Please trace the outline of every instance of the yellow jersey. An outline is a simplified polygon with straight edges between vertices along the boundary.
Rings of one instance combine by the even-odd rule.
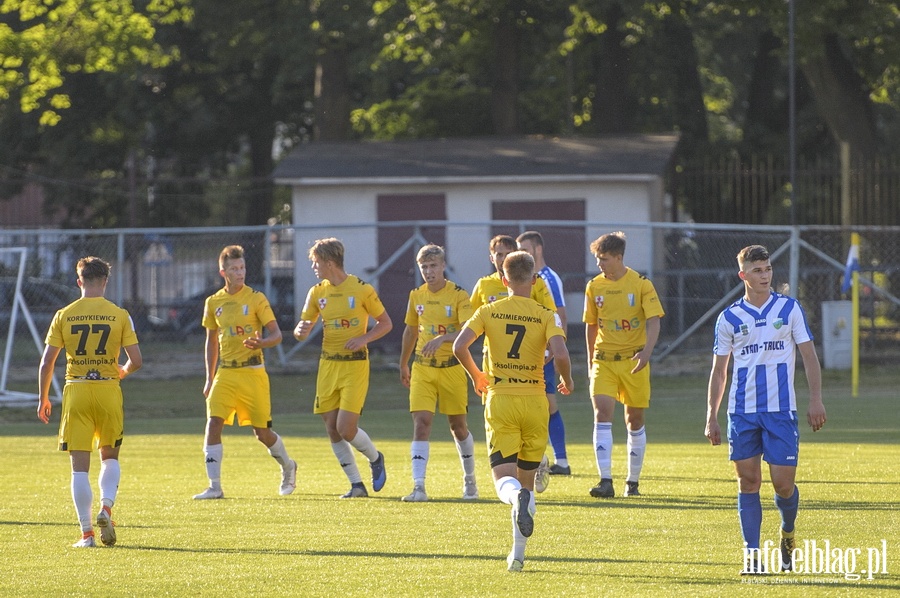
[[[226,368],[261,365],[265,362],[262,349],[252,350],[245,347],[243,341],[258,334],[262,338],[265,326],[276,319],[268,300],[263,293],[245,285],[235,294],[228,294],[224,288],[207,298],[205,302],[202,324],[206,329],[217,330],[219,349],[219,361],[221,366]]]
[[[598,332],[593,351],[616,352],[629,352],[641,349],[646,344],[646,319],[656,316],[663,317],[664,312],[655,289],[651,281],[630,268],[626,268],[626,274],[614,282],[601,273],[586,284],[583,323],[598,325]]]
[[[353,275],[349,275],[340,285],[334,285],[327,279],[310,288],[300,319],[315,322],[320,315],[323,322],[323,338],[321,358],[329,360],[353,360],[368,359],[368,348],[354,352],[348,350],[344,347],[350,339],[364,335],[368,328],[369,317],[377,318],[384,313],[385,309],[374,287]]]
[[[418,337],[416,348],[416,358],[426,365],[446,364],[455,360],[452,351],[452,343],[443,343],[433,356],[426,358],[421,356],[421,351],[425,344],[438,336],[457,333],[473,313],[468,293],[457,284],[447,280],[444,287],[436,293],[429,290],[428,285],[424,284],[410,292],[405,321],[406,326],[417,327]]]
[[[503,283],[499,273],[495,272],[478,280],[470,296],[470,301],[473,309],[475,310],[484,305],[509,296],[509,290]],[[531,289],[531,298],[552,311],[556,311],[556,305],[545,281],[539,275]]]
[[[545,350],[550,339],[554,336],[566,337],[557,313],[529,298],[510,296],[480,307],[464,326],[479,336],[483,333],[487,339],[486,372],[490,389],[497,393],[521,395],[545,395],[545,389],[543,373]]]
[[[47,345],[65,349],[67,358],[66,367],[66,380],[119,380],[118,360],[122,347],[137,345],[138,341],[132,320],[127,311],[102,297],[82,297],[57,312],[52,321],[45,339]]]

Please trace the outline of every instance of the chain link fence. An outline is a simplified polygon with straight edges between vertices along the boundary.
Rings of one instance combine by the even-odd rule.
[[[200,323],[204,298],[222,286],[216,258],[224,245],[239,244],[245,246],[249,285],[266,292],[282,330],[292,331],[309,287],[316,283],[306,255],[314,239],[333,236],[343,239],[347,249],[346,269],[377,286],[394,322],[394,332],[371,347],[375,353],[397,354],[409,290],[421,283],[414,260],[415,250],[430,241],[447,247],[447,277],[470,290],[478,278],[492,272],[488,259],[488,239],[501,232],[515,236],[526,230],[539,230],[544,236],[546,261],[564,278],[569,326],[569,349],[576,354],[585,354],[581,320],[584,285],[599,272],[587,246],[600,234],[621,229],[627,236],[626,264],[653,279],[666,312],[655,357],[662,362],[693,356],[709,357],[717,312],[742,294],[735,257],[741,248],[752,243],[766,245],[772,255],[776,287],[801,300],[818,344],[848,322],[823,324],[823,303],[848,298],[840,292],[850,236],[849,229],[823,226],[741,226],[670,223],[623,223],[570,221],[496,221],[477,224],[428,221],[356,226],[336,225],[96,230],[0,230],[0,248],[26,248],[24,302],[40,329],[37,339],[21,322],[7,335],[13,301],[10,284],[19,266],[12,253],[0,253],[0,331],[5,353],[11,337],[13,362],[36,368],[35,345],[41,346],[49,317],[69,299],[51,291],[64,287],[76,290],[74,264],[83,255],[99,255],[114,265],[106,297],[127,308],[133,316],[144,351],[155,359],[185,360],[176,347],[184,345],[201,352],[203,333]],[[860,357],[864,363],[886,363],[896,359],[900,329],[900,251],[897,227],[855,227],[861,236]],[[316,338],[305,351],[289,334],[269,359],[273,365],[290,366],[315,354]],[[198,352],[189,361],[202,374],[202,359]]]

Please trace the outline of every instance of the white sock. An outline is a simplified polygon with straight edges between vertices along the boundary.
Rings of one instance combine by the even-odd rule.
[[[606,478],[611,478],[611,460],[613,443],[612,424],[611,422],[594,423],[593,440],[595,451],[598,473],[601,479]]]
[[[71,485],[71,491],[76,513],[78,517],[82,532],[88,532],[92,530],[92,503],[93,497],[88,472],[72,472]]]
[[[223,446],[220,442],[220,444],[204,446],[205,462],[207,474],[212,488],[221,489],[221,466],[223,455]]]
[[[495,488],[498,498],[505,504],[513,505],[517,499],[518,493],[522,486],[517,478],[510,476],[505,476],[495,481]]]
[[[513,537],[513,558],[522,562],[525,560],[525,551],[527,542],[527,538],[520,533],[516,520],[516,514],[514,509],[511,509],[511,514]],[[533,493],[532,494],[532,501],[533,499]]]
[[[336,443],[331,443],[331,447],[341,466],[344,472],[351,484],[362,482],[362,481],[350,443],[343,440]]]
[[[358,428],[356,436],[351,440],[349,442],[353,447],[366,456],[369,461],[373,462],[378,459],[378,452],[370,438],[364,430]]]
[[[424,486],[426,475],[426,471],[430,453],[430,445],[429,441],[412,441],[411,446],[411,464],[413,481],[416,486]]]
[[[638,482],[644,459],[646,448],[646,438],[645,427],[643,426],[637,430],[629,431],[627,442],[627,450],[629,457],[628,472],[626,481],[631,482]]]
[[[100,468],[98,483],[100,490],[101,500],[104,505],[111,508],[115,501],[120,480],[120,464],[118,459],[111,459],[102,460]]]
[[[462,441],[456,441],[456,446],[464,473],[466,479],[474,480],[475,467],[474,454],[475,449],[474,444],[474,439],[470,431],[467,438]]]
[[[269,454],[277,461],[283,470],[290,465],[291,461],[287,453],[286,449],[280,436],[276,434],[276,442],[270,447],[268,447]]]

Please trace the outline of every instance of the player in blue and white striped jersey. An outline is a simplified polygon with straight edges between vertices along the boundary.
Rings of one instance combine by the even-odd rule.
[[[734,362],[728,408],[728,428],[729,458],[733,461],[738,480],[738,512],[745,549],[744,573],[760,573],[765,566],[753,563],[759,553],[762,510],[759,494],[761,483],[761,458],[767,461],[775,494],[775,503],[781,515],[781,568],[788,571],[792,565],[791,554],[795,546],[794,527],[799,501],[799,491],[795,484],[799,447],[799,436],[794,379],[796,351],[800,351],[810,391],[807,420],[814,432],[822,428],[826,419],[821,393],[821,370],[803,309],[795,299],[772,291],[772,268],[767,250],[758,244],[743,248],[738,255],[739,275],[745,286],[744,296],[721,312],[716,325],[713,364],[709,382],[706,435],[713,446],[721,444],[721,431],[718,421],[718,412],[726,383],[728,361],[733,354]]]

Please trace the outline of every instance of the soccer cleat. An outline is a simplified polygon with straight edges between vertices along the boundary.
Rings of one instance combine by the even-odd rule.
[[[520,488],[517,498],[513,506],[516,525],[520,533],[527,538],[531,536],[533,532],[534,524],[533,515],[530,511],[530,506],[531,492],[525,488]]]
[[[356,482],[358,483],[353,483],[349,491],[339,497],[343,499],[350,498],[361,498],[368,497],[368,493],[365,485],[361,482]]]
[[[551,475],[556,475],[571,476],[571,470],[570,466],[561,466],[555,463],[549,469]]]
[[[370,462],[370,465],[372,473],[372,482],[374,491],[377,492],[381,490],[384,486],[386,481],[386,472],[384,464],[384,455],[379,451],[378,453],[378,457],[374,462]]]
[[[508,572],[521,572],[524,567],[524,561],[516,559],[514,553],[512,552],[507,556]]]
[[[794,532],[786,532],[781,529],[781,539],[780,543],[781,557],[781,571],[792,571],[793,559],[792,553],[795,547],[795,541]]]
[[[291,462],[292,466],[290,469],[282,469],[282,479],[279,493],[284,496],[289,495],[295,490],[296,484],[296,476],[298,468],[296,462],[292,460]]]
[[[550,470],[548,458],[544,455],[535,473],[534,484],[535,491],[538,493],[544,492],[549,485],[550,481]]]
[[[641,496],[638,486],[639,486],[638,482],[626,481],[626,488],[623,495],[626,497],[633,496]]]
[[[474,479],[472,480],[464,480],[464,488],[462,498],[465,500],[475,500],[479,498],[479,494],[477,486]]]
[[[603,478],[596,486],[590,489],[590,496],[597,498],[612,498],[615,494],[611,478]]]
[[[428,498],[424,486],[415,486],[412,492],[408,495],[401,498],[401,501],[406,502],[427,502]]]
[[[111,518],[111,511],[109,507],[103,506],[99,512],[96,519],[96,524],[100,531],[100,538],[103,545],[108,546],[113,546],[116,542],[116,538],[115,525]]]
[[[201,493],[193,496],[193,499],[198,500],[216,499],[220,499],[224,498],[224,494],[221,488],[209,487]]]
[[[84,532],[81,540],[77,542],[72,545],[73,548],[86,548],[97,547],[93,530],[88,532]]]

